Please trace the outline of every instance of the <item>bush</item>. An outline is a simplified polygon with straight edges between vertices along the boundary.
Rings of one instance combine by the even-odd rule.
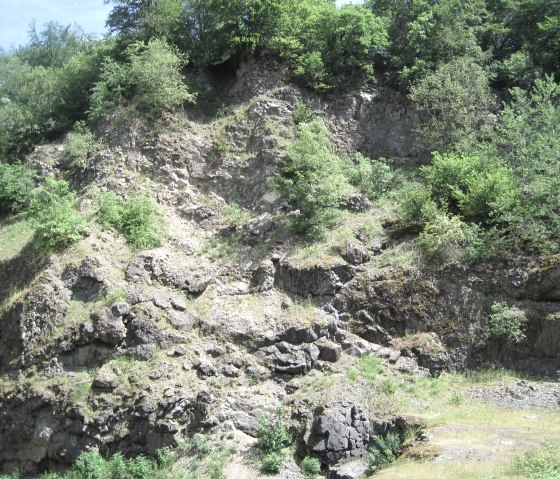
[[[281,453],[271,452],[270,453],[264,454],[261,460],[261,470],[264,472],[273,474],[278,473],[282,466],[284,461],[284,457]]]
[[[418,237],[417,242],[423,254],[427,259],[440,263],[445,264],[457,261],[461,259],[463,255],[463,251],[468,242],[470,234],[469,227],[457,217],[446,214],[439,214],[430,222],[425,227]]]
[[[68,165],[72,170],[80,169],[84,169],[90,156],[94,153],[97,145],[93,133],[86,127],[85,122],[82,121],[75,123],[74,130],[67,135],[64,143],[65,149],[64,155]]]
[[[397,213],[399,218],[399,222],[402,227],[413,232],[419,232],[423,229],[425,225],[434,220],[440,212],[436,203],[432,198],[431,190],[427,188],[417,185],[411,185],[403,191]]]
[[[377,160],[373,160],[359,153],[355,156],[355,162],[349,162],[349,166],[347,170],[347,174],[350,184],[357,188],[358,190],[371,200],[376,200],[388,192],[393,181],[394,177],[393,173],[390,167],[383,159]]]
[[[521,196],[521,189],[512,169],[505,165],[501,160],[494,158],[485,158],[475,155],[464,155],[456,153],[441,154],[436,152],[431,165],[422,167],[422,172],[431,190],[433,198],[443,207],[453,212],[460,212],[466,220],[489,222],[497,215],[504,211],[510,210],[518,201]]]
[[[165,236],[163,232],[164,228],[164,223],[160,209],[154,201],[139,194],[132,195],[126,200],[118,199],[113,191],[99,196],[100,208],[98,212],[98,220],[104,226],[113,227],[123,234],[130,245],[136,249],[150,248],[159,246],[163,243]]]
[[[176,49],[160,39],[153,39],[147,44],[136,42],[130,45],[124,53],[127,63],[118,63],[113,60],[106,60],[101,73],[101,79],[92,90],[90,114],[92,118],[96,119],[122,99],[131,99],[136,107],[150,116],[154,117],[194,99],[194,95],[190,93],[181,72],[186,63],[186,59]]]
[[[299,125],[296,139],[286,146],[286,159],[277,182],[279,188],[300,212],[300,216],[295,219],[295,224],[298,229],[310,237],[321,237],[335,224],[340,205],[344,197],[354,191],[345,174],[345,162],[332,153],[328,132],[322,120],[317,118],[308,123],[303,123]]]
[[[97,452],[91,451],[83,452],[75,462],[69,475],[69,479],[104,479],[106,472],[106,465],[104,459]]]
[[[494,107],[495,101],[489,87],[488,76],[482,67],[466,56],[442,65],[434,72],[428,74],[420,81],[412,87],[410,97],[425,118],[417,130],[422,143],[434,150],[446,150],[453,148],[468,146],[479,140],[488,138],[493,126],[491,113]]]
[[[524,317],[522,312],[516,308],[509,308],[505,302],[497,302],[492,304],[491,309],[491,313],[488,319],[486,334],[488,338],[493,338],[508,343],[519,343],[525,339],[524,325],[523,322]]]
[[[279,409],[273,417],[261,416],[259,420],[260,424],[257,434],[257,447],[261,452],[261,467],[263,471],[271,473],[278,472],[284,460],[283,452],[283,448],[291,444],[293,439],[289,432],[288,426],[283,417],[283,412]]]
[[[385,467],[396,460],[400,454],[402,449],[402,442],[400,436],[396,433],[389,432],[385,437],[381,436],[373,436],[374,448],[368,450],[366,456],[369,472],[372,473]]]
[[[279,452],[285,447],[292,443],[292,437],[289,432],[288,426],[285,420],[284,420],[282,411],[278,410],[273,416],[261,416],[259,421],[260,425],[257,434],[257,447],[262,451],[266,453],[271,452]]]
[[[292,116],[295,124],[298,125],[304,123],[308,123],[313,121],[317,116],[317,115],[310,107],[309,103],[302,101],[297,100],[295,104]]]
[[[51,178],[47,178],[43,186],[35,191],[30,202],[30,206],[26,214],[31,220],[36,229],[35,240],[39,249],[48,250],[59,248],[81,239],[87,231],[87,222],[84,216],[76,210],[77,200],[74,194],[70,191],[68,183],[63,180],[55,180]]]
[[[311,479],[315,479],[321,472],[321,463],[317,458],[313,458],[308,456],[304,458],[301,462],[300,467],[303,474],[307,476],[307,478]]]
[[[31,199],[32,192],[35,187],[34,176],[33,172],[23,165],[18,165],[0,164],[0,213],[13,212],[20,212],[27,208]]]

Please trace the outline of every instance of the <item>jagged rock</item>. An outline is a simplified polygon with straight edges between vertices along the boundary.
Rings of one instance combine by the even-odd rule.
[[[313,411],[310,433],[306,440],[306,447],[309,454],[319,457],[324,464],[335,464],[363,455],[369,445],[371,436],[374,432],[372,424],[361,406],[353,404],[345,404],[331,407],[323,406],[317,407]]]
[[[331,362],[337,362],[340,358],[342,351],[342,346],[331,341],[327,340],[323,340],[316,343],[320,350],[320,354],[319,358],[324,361]]]
[[[94,340],[98,340],[109,345],[117,346],[126,338],[127,330],[123,322],[123,316],[114,314],[113,310],[104,309],[100,314],[92,314],[91,319],[82,325],[80,332],[80,344],[91,344]],[[118,309],[114,310],[118,313]]]
[[[92,387],[99,389],[108,390],[113,390],[117,388],[120,384],[120,380],[118,376],[112,371],[101,369],[93,380]]]
[[[193,364],[193,368],[197,370],[203,376],[215,376],[217,373],[215,366],[209,359],[205,358],[198,358]]]
[[[359,265],[370,261],[370,255],[364,246],[360,244],[348,244],[342,256],[347,262],[353,265]]]
[[[191,331],[198,326],[200,322],[198,318],[191,313],[187,311],[168,311],[167,316],[168,320],[175,329],[186,332]]]
[[[171,304],[173,308],[174,309],[182,312],[186,310],[187,309],[187,305],[185,300],[183,297],[173,296],[171,299]]]
[[[212,357],[216,358],[225,354],[225,352],[226,352],[224,348],[214,343],[209,343],[205,345],[204,349],[205,353],[211,356]]]
[[[368,467],[366,463],[362,461],[352,461],[352,462],[340,465],[331,466],[329,470],[328,479],[365,479],[368,475]]]
[[[251,220],[248,225],[248,229],[251,234],[255,236],[261,236],[270,231],[276,227],[276,223],[270,213],[266,213],[255,219]]]
[[[155,290],[153,297],[153,301],[154,305],[158,307],[163,309],[167,309],[171,308],[171,303],[168,295],[165,291],[157,290],[156,292]]]
[[[371,201],[364,195],[360,193],[355,193],[345,198],[342,207],[350,211],[357,212],[363,212],[371,209],[372,205]]]
[[[252,273],[250,286],[256,291],[259,292],[271,290],[274,286],[275,274],[276,269],[272,261],[268,260],[264,260]]]
[[[288,262],[279,262],[276,269],[275,282],[275,286],[295,294],[303,296],[333,296],[340,290],[345,283],[351,280],[355,273],[354,269],[349,265],[345,263],[331,266],[324,266],[320,264],[302,267]]]
[[[301,384],[299,380],[295,378],[287,382],[285,386],[287,392],[290,394],[295,392],[301,388]]]
[[[403,357],[401,356],[395,361],[394,366],[396,370],[410,374],[416,373],[418,370],[418,365],[415,359],[411,358]]]
[[[319,356],[319,349],[313,344],[304,343],[304,344],[297,346],[284,342],[282,342],[275,345],[263,348],[256,352],[256,356],[262,360],[270,367],[279,373],[294,375],[302,374],[312,369]]]

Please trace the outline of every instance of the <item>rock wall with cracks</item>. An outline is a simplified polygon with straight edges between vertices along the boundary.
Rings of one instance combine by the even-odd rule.
[[[157,133],[140,120],[123,120],[118,111],[107,116],[96,131],[103,147],[82,172],[65,170],[62,145],[40,146],[29,161],[43,175],[67,178],[76,187],[84,207],[92,206],[91,188],[111,189],[124,196],[138,191],[158,199],[169,225],[170,239],[163,248],[133,252],[116,232],[97,228],[75,248],[35,261],[27,261],[31,250],[26,246],[14,257],[0,262],[1,309],[0,364],[0,472],[22,469],[25,478],[49,469],[64,470],[84,449],[95,448],[105,453],[152,454],[158,447],[173,445],[197,432],[236,431],[254,438],[260,415],[273,413],[280,405],[289,409],[299,451],[319,458],[332,477],[348,477],[343,469],[361,471],[352,461],[362,456],[376,434],[425,427],[416,418],[381,415],[352,391],[342,391],[337,399],[306,399],[301,380],[331,371],[345,360],[369,355],[378,358],[392,370],[420,376],[438,376],[444,368],[464,366],[509,355],[521,366],[544,372],[559,370],[558,259],[489,268],[453,268],[419,276],[397,266],[376,266],[372,260],[388,253],[395,241],[387,229],[373,245],[357,236],[346,249],[306,262],[298,258],[294,239],[284,233],[278,218],[290,209],[270,186],[269,178],[277,172],[283,142],[294,134],[293,110],[297,101],[305,101],[326,120],[338,153],[351,156],[357,149],[373,157],[386,156],[403,165],[425,162],[426,152],[415,146],[412,131],[418,117],[402,95],[383,86],[332,97],[317,96],[287,82],[283,72],[266,72],[257,64],[244,65],[228,89],[229,115],[208,122],[173,118],[169,130]],[[480,340],[491,302],[504,300],[526,312],[527,341],[506,352]],[[226,209],[234,202],[252,212],[244,226],[231,226]],[[235,260],[218,248],[234,235],[237,239]],[[407,330],[421,333],[412,340],[401,339]],[[15,284],[20,293],[8,297]]]

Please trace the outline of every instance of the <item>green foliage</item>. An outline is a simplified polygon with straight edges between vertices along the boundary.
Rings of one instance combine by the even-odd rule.
[[[302,101],[297,100],[294,106],[293,115],[294,124],[298,125],[304,123],[308,123],[313,121],[317,116],[317,115],[310,107],[309,103]]]
[[[122,63],[112,59],[106,59],[103,65],[100,80],[92,89],[90,113],[91,117],[96,119],[119,102],[129,98],[137,108],[150,116],[158,116],[163,113],[194,99],[194,95],[190,93],[181,72],[186,63],[186,58],[174,47],[169,45],[165,40],[153,39],[147,44],[140,42],[133,43],[125,50],[124,55],[126,62]]]
[[[378,15],[382,15],[387,23],[390,42],[388,60],[391,67],[389,77],[392,82],[405,88],[417,81],[440,65],[452,62],[456,58],[467,56],[479,58],[483,55],[480,47],[481,25],[488,18],[484,0],[465,2],[458,0],[443,0],[436,2],[428,0],[366,0],[365,5]]]
[[[52,23],[47,25],[45,32],[39,35],[39,40],[35,39],[27,46],[11,55],[0,56],[0,147],[0,154],[11,159],[20,158],[31,150],[38,143],[55,138],[69,128],[74,122],[83,118],[88,103],[89,91],[98,78],[101,60],[113,47],[110,41],[93,41],[86,37],[75,35],[67,28]]]
[[[69,475],[69,479],[105,479],[106,468],[106,464],[103,458],[97,452],[91,451],[86,451],[81,454],[75,462]]]
[[[257,446],[263,453],[276,452],[280,452],[285,447],[292,443],[293,439],[289,432],[288,425],[284,419],[282,410],[278,410],[273,416],[261,416],[259,420],[260,425],[257,434]]]
[[[160,246],[165,238],[162,214],[157,204],[152,200],[139,194],[135,194],[124,200],[118,198],[112,191],[99,196],[98,200],[100,207],[97,216],[100,223],[104,226],[113,227],[123,234],[130,245],[136,249],[150,248]]]
[[[75,125],[73,130],[66,137],[64,144],[65,148],[64,154],[68,165],[72,170],[85,169],[88,160],[95,151],[97,147],[97,143],[93,134],[87,127],[84,121],[78,121]]]
[[[296,139],[286,146],[286,161],[282,168],[282,175],[278,180],[278,187],[299,210],[300,216],[296,218],[295,223],[299,230],[311,237],[319,237],[324,234],[333,226],[338,215],[338,208],[344,196],[350,194],[353,190],[345,174],[345,162],[332,153],[328,132],[322,120],[316,119],[309,123],[304,123],[299,125]]]
[[[20,212],[26,209],[30,201],[32,192],[35,186],[34,177],[33,172],[23,165],[12,165],[0,163],[0,213],[11,212]]]
[[[77,200],[74,193],[70,191],[68,183],[63,180],[55,180],[47,177],[43,186],[35,190],[26,214],[36,228],[35,239],[38,248],[42,250],[50,250],[62,247],[79,240],[85,235],[87,228],[87,222],[83,215],[76,210]]]
[[[463,155],[455,153],[440,154],[436,152],[433,156],[432,164],[422,168],[422,172],[427,181],[436,202],[448,210],[460,212],[466,220],[490,222],[492,218],[504,211],[511,209],[519,200],[521,196],[521,190],[513,170],[504,164],[501,160],[493,158],[486,158],[476,155]]]
[[[525,338],[525,336],[522,312],[516,308],[509,308],[505,302],[494,302],[491,307],[491,313],[488,319],[486,334],[488,338],[498,339],[507,343],[521,343]]]
[[[370,80],[373,72],[372,64],[375,57],[387,44],[386,32],[383,22],[362,6],[350,5],[337,9],[332,2],[307,0],[302,2],[287,1],[280,8],[276,33],[266,45],[267,50],[278,56],[290,66],[295,76],[301,80],[306,86],[319,91],[328,89],[348,87],[349,83],[360,84]]]
[[[433,72],[428,74],[412,87],[410,97],[424,118],[417,130],[420,140],[426,145],[435,150],[443,151],[450,148],[465,148],[479,140],[488,138],[493,126],[491,114],[495,103],[494,97],[489,88],[488,75],[481,66],[468,57],[462,57],[442,65]]]
[[[395,394],[398,388],[394,381],[390,378],[386,378],[381,382],[380,387],[381,392],[386,395],[391,395]]]
[[[321,465],[320,461],[316,458],[314,458],[307,456],[301,462],[300,466],[301,470],[306,477],[310,479],[315,479],[321,472]]]
[[[393,183],[394,175],[390,166],[386,163],[384,159],[376,160],[371,159],[357,152],[354,163],[349,163],[346,174],[348,178],[349,183],[371,200],[376,200],[388,192]]]
[[[369,472],[372,473],[381,469],[387,466],[396,460],[400,454],[402,449],[402,442],[400,436],[396,433],[389,432],[385,437],[381,436],[373,436],[374,447],[368,450],[366,457]]]
[[[266,473],[274,474],[279,472],[284,462],[284,458],[282,454],[274,452],[270,452],[265,454],[264,454],[261,460],[261,470]]]
[[[458,217],[445,214],[438,214],[433,220],[426,224],[419,236],[417,240],[420,249],[425,257],[430,260],[443,264],[450,263],[460,260],[463,256],[464,249],[469,241],[469,230],[467,225],[461,221]]]
[[[534,451],[530,451],[516,458],[514,465],[514,472],[528,479],[557,479],[560,475],[560,447],[556,444],[545,444],[539,449]]]
[[[438,206],[432,197],[431,190],[427,188],[416,185],[408,185],[402,193],[401,200],[398,209],[399,222],[402,227],[413,232],[419,232],[423,229],[425,225],[432,221],[438,216],[439,212]]]

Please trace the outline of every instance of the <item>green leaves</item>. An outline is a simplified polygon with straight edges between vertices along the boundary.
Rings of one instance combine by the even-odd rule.
[[[84,216],[76,210],[77,200],[75,196],[70,190],[66,181],[47,178],[43,187],[35,190],[26,214],[31,220],[36,229],[35,240],[39,249],[47,251],[65,246],[82,238],[87,230],[87,222]]]
[[[100,208],[98,212],[98,220],[102,225],[115,228],[125,236],[128,243],[135,249],[151,248],[162,245],[165,238],[165,226],[160,209],[154,201],[138,194],[133,195],[126,200],[119,199],[113,192],[102,194],[99,198]]]

